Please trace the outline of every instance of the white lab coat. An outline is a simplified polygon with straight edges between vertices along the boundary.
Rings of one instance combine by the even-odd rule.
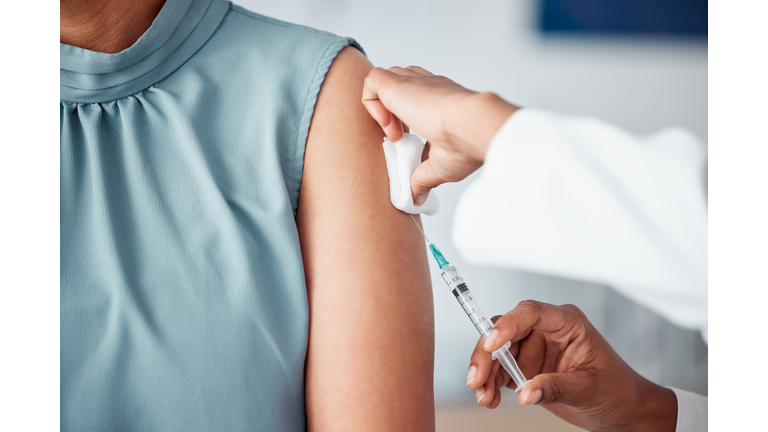
[[[533,271],[608,285],[680,326],[699,330],[707,341],[707,245],[706,146],[690,133],[680,128],[669,128],[645,137],[637,137],[597,119],[562,115],[525,107],[512,115],[492,139],[482,173],[464,192],[457,207],[453,232],[456,247],[468,262]],[[673,388],[678,398],[678,431],[707,430],[707,398]]]

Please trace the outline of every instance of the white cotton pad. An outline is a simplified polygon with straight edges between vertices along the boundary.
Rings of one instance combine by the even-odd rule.
[[[400,141],[393,143],[385,136],[383,146],[389,179],[390,193],[390,200],[394,207],[406,213],[433,215],[439,211],[439,202],[433,190],[430,192],[425,202],[421,206],[416,206],[413,201],[410,184],[411,175],[420,164],[424,144],[418,136],[406,133]]]

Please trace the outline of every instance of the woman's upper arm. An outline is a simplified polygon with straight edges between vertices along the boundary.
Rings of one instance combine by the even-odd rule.
[[[309,343],[306,364],[306,401],[309,430],[330,430],[434,430],[433,376],[434,330],[432,291],[423,239],[409,216],[395,209],[389,202],[388,181],[382,146],[383,133],[361,103],[363,80],[372,67],[363,54],[348,46],[337,57],[327,75],[317,102],[308,136],[297,220],[306,275],[310,313]]]

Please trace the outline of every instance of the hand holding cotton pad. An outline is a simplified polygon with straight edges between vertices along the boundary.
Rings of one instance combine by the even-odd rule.
[[[421,163],[421,157],[424,148],[424,144],[419,137],[413,134],[405,133],[400,141],[393,143],[385,136],[383,146],[389,179],[390,193],[390,200],[394,207],[406,213],[433,215],[439,211],[439,201],[432,190],[423,204],[418,206],[414,204],[410,184],[411,175]]]

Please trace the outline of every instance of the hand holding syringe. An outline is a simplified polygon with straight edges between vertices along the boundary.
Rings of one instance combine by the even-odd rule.
[[[430,249],[442,272],[441,276],[462,307],[469,318],[483,339],[487,338],[493,329],[493,324],[481,308],[476,299],[454,266],[450,265],[436,246],[428,239],[414,219],[417,226],[428,243]],[[512,343],[508,342],[505,345],[492,353],[492,360],[498,360],[511,377],[517,386],[515,392],[520,392],[528,382],[520,370],[514,358],[508,350]]]

